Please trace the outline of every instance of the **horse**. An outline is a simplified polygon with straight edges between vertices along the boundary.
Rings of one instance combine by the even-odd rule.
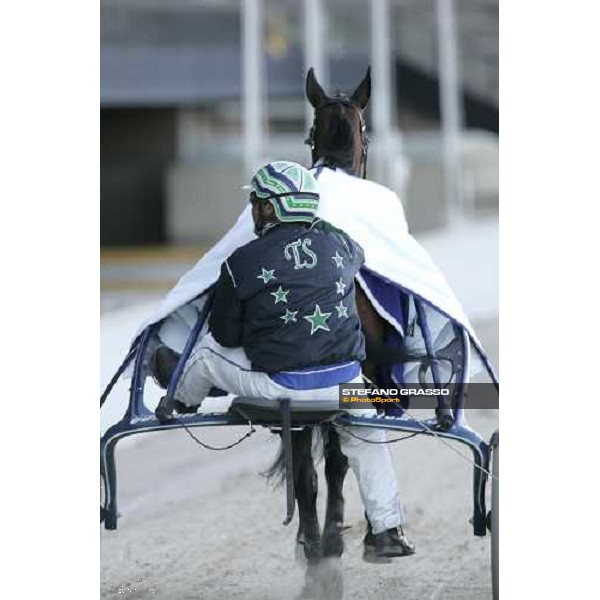
[[[299,515],[299,524],[296,536],[297,549],[301,549],[308,564],[306,594],[311,595],[315,588],[327,587],[327,597],[334,597],[340,594],[341,577],[332,569],[326,568],[332,563],[327,560],[341,557],[344,549],[343,538],[344,508],[343,485],[349,466],[347,457],[342,453],[339,436],[334,426],[326,422],[320,426],[323,442],[327,499],[324,527],[321,534],[316,507],[318,480],[312,450],[315,425],[292,430],[291,437],[293,487]],[[371,92],[370,69],[351,95],[339,93],[331,97],[326,94],[318,82],[313,69],[309,69],[306,81],[306,96],[315,110],[314,121],[306,141],[310,145],[313,168],[318,164],[333,168],[340,168],[355,176],[365,178],[368,146],[364,114]],[[365,340],[366,358],[362,365],[362,370],[368,380],[378,387],[384,387],[391,382],[385,370],[398,363],[419,360],[425,357],[410,355],[401,348],[388,346],[384,343],[393,327],[377,313],[366,294],[357,282],[355,289],[356,306]],[[283,448],[266,474],[270,478],[283,477],[285,469]],[[367,533],[365,537],[365,559],[373,561],[377,559],[367,551],[374,546],[371,526],[367,517]],[[171,357],[169,375],[178,357]],[[319,565],[326,565],[325,571],[319,571]]]
[[[296,539],[297,544],[302,547],[309,567],[331,557],[339,558],[343,555],[344,546],[342,537],[344,517],[343,483],[348,470],[348,461],[341,450],[339,437],[333,425],[326,423],[321,426],[327,488],[327,500],[324,527],[321,535],[316,508],[317,488],[317,475],[312,453],[313,429],[308,427],[292,433],[293,472],[294,486],[299,516],[299,523]],[[370,69],[351,95],[339,93],[329,97],[319,83],[312,67],[306,77],[306,95],[315,112],[314,121],[306,141],[311,147],[312,168],[318,165],[343,169],[354,176],[366,178],[368,143],[364,113],[371,95]],[[382,387],[386,384],[385,370],[394,364],[423,357],[412,357],[402,349],[385,345],[385,340],[392,326],[379,315],[358,283],[356,287],[356,303],[366,347],[366,359],[362,365],[363,374],[376,385]],[[283,461],[281,452],[267,473],[271,478],[283,473]],[[365,560],[376,560],[366,549],[373,546],[371,527],[367,517],[367,533],[365,539]]]

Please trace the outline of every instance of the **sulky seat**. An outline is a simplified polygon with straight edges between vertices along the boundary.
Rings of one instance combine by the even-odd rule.
[[[233,416],[241,416],[245,419],[259,425],[277,426],[282,424],[282,400],[257,397],[236,397],[232,402],[228,412]],[[292,427],[318,424],[324,421],[331,420],[341,412],[337,401],[325,400],[288,400],[290,416]]]

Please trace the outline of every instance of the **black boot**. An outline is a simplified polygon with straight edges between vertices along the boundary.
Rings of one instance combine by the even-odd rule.
[[[168,423],[172,420],[172,416],[175,409],[174,403],[175,401],[171,398],[165,395],[159,402],[155,410],[155,415],[157,419],[160,423],[164,425]]]
[[[393,528],[376,535],[373,533],[371,525],[367,518],[367,531],[364,540],[364,544],[363,561],[375,563],[389,563],[391,557],[407,556],[415,553],[415,546],[407,540],[401,527],[397,528]]]
[[[150,358],[149,369],[151,375],[160,387],[167,389],[172,376],[178,363],[181,354],[179,354],[164,344],[159,344],[154,350]]]
[[[407,556],[411,555],[415,553],[415,545],[409,542],[405,536],[401,528],[392,528],[373,536],[374,540],[374,555],[383,558],[389,558]]]
[[[376,564],[386,564],[392,562],[390,558],[378,557],[375,553],[375,537],[373,533],[372,526],[365,512],[365,517],[367,525],[367,530],[363,542],[363,561]]]
[[[166,396],[164,396],[159,402],[155,411],[155,415],[158,421],[163,425],[168,423],[173,420],[173,413],[182,414],[197,414],[199,406],[188,406],[173,398]]]

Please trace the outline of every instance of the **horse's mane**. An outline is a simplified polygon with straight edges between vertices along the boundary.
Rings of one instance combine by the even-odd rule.
[[[326,164],[348,170],[353,171],[355,166],[357,138],[359,134],[353,122],[352,108],[340,103],[325,107],[319,117],[316,130],[316,147],[319,158],[323,158]]]

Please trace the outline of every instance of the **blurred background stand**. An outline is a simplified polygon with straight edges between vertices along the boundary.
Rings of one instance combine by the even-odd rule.
[[[497,291],[497,266],[493,249],[473,247],[473,240],[497,239],[498,191],[498,0],[101,0],[101,230],[103,291],[138,289],[144,293],[161,293],[207,248],[228,230],[248,200],[241,188],[257,165],[272,159],[288,159],[309,165],[310,149],[303,143],[314,114],[303,94],[307,67],[314,66],[320,81],[330,93],[353,90],[371,64],[373,91],[366,121],[371,139],[367,176],[395,190],[401,199],[412,231],[427,247],[457,255],[433,257],[452,265],[469,265],[484,287]],[[453,286],[460,275],[446,272]]]
[[[304,95],[305,72],[312,65],[328,93],[353,91],[371,64],[373,91],[366,118],[371,144],[367,176],[399,193],[412,232],[433,257],[464,306],[498,371],[498,0],[101,0],[101,390],[122,360],[135,330],[185,271],[230,228],[248,202],[247,193],[240,189],[256,165],[271,159],[287,159],[310,165],[310,150],[304,143],[314,114]],[[233,577],[230,547],[222,543],[225,535],[235,536],[248,525],[248,515],[266,515],[278,510],[279,496],[267,493],[255,470],[265,458],[265,439],[258,434],[241,453],[200,453],[187,437],[168,433],[142,441],[148,460],[140,461],[139,449],[125,446],[121,460],[128,484],[121,488],[123,514],[137,513],[117,536],[102,536],[102,596],[114,598],[115,584],[151,572],[168,598],[189,597],[201,589],[211,598],[248,595],[248,580],[259,597],[288,597],[296,579],[288,561],[289,535],[271,520],[272,529],[245,532],[249,552],[236,553]],[[416,440],[391,447],[400,466],[404,500],[411,511],[410,525],[423,551],[409,576],[364,577],[359,554],[348,553],[344,585],[358,598],[445,598],[479,600],[491,597],[488,543],[471,539],[464,500],[472,481],[463,461],[443,449],[432,454],[432,441]],[[355,483],[348,481],[347,507],[349,546],[361,545],[363,509]],[[209,568],[171,569],[173,554],[182,544],[202,554],[202,546],[215,550],[202,556]],[[490,434],[498,427],[498,411],[473,411],[469,418],[474,427]],[[223,446],[238,434],[220,428],[208,442]],[[172,544],[165,530],[191,533]],[[122,380],[115,398],[125,400],[129,383]],[[254,552],[268,537],[270,553]],[[170,486],[155,486],[165,475],[172,478]],[[126,409],[116,401],[115,415]],[[227,527],[209,527],[216,519]]]

